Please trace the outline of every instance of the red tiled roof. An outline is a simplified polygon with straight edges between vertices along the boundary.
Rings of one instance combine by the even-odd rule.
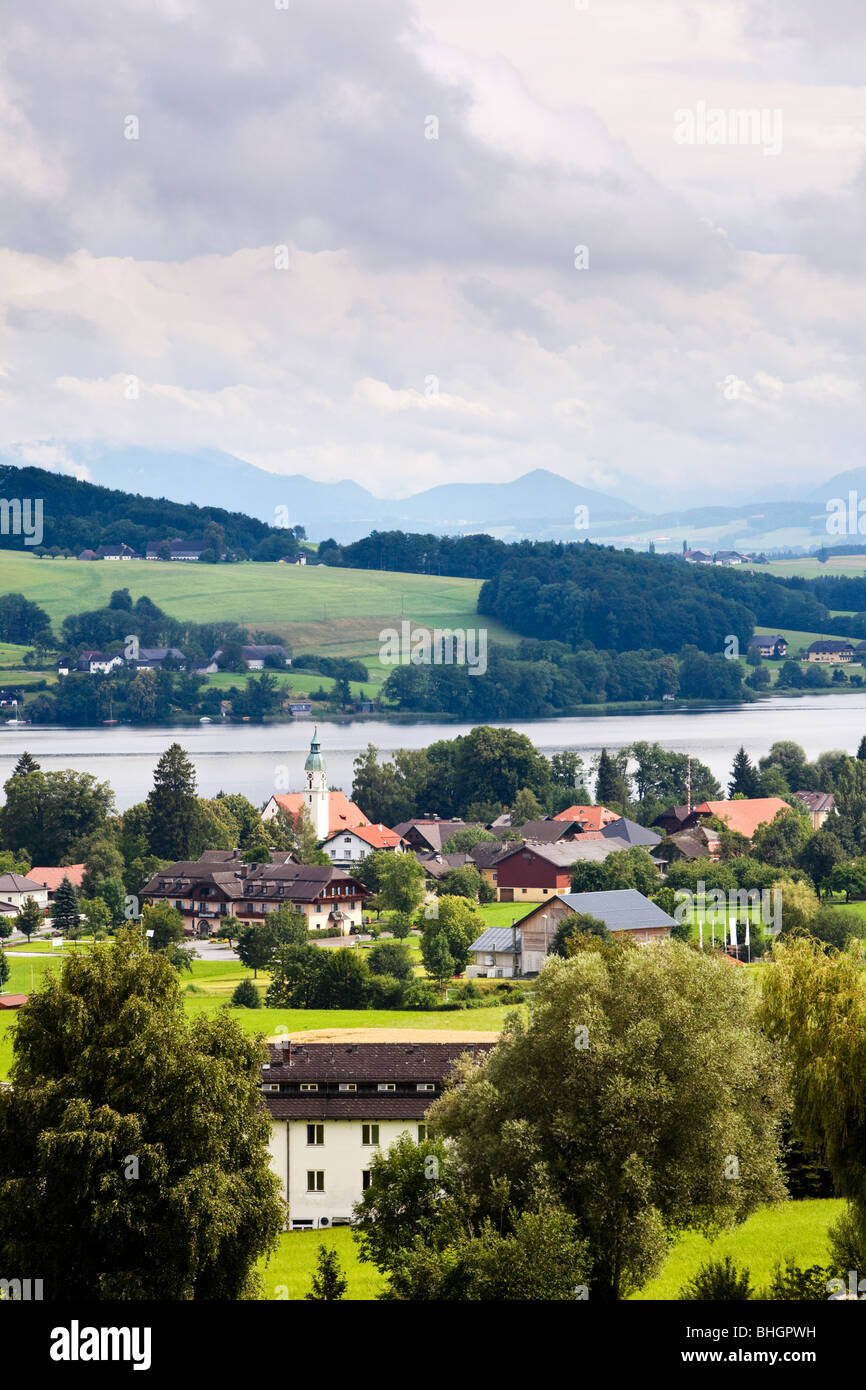
[[[402,837],[392,830],[381,824],[375,825],[360,825],[341,828],[350,831],[375,849],[393,849],[401,843]]]
[[[0,1009],[10,1009],[19,1007],[27,1002],[28,996],[21,994],[0,994]]]
[[[553,818],[560,821],[574,821],[580,823],[584,830],[600,831],[602,827],[619,818],[619,814],[611,811],[602,806],[591,806],[574,804],[559,813]]]
[[[65,876],[75,888],[80,888],[85,868],[85,863],[59,867],[48,867],[44,866],[34,867],[28,872],[28,877],[41,884],[50,892],[56,891]]]
[[[329,836],[343,829],[355,829],[369,824],[368,819],[356,804],[349,801],[342,791],[330,790],[329,795]],[[274,800],[283,812],[294,819],[305,805],[304,793],[274,794]]]
[[[778,797],[732,800],[720,800],[704,801],[693,808],[695,813],[715,816],[724,821],[728,828],[751,840],[760,825],[772,822],[778,814],[791,809],[785,801]]]

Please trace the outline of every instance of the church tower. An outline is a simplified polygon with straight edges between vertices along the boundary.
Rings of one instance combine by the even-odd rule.
[[[329,794],[326,777],[326,762],[320,751],[316,727],[311,741],[310,752],[305,763],[305,781],[304,802],[317,838],[322,841],[328,836],[330,828],[329,805]]]

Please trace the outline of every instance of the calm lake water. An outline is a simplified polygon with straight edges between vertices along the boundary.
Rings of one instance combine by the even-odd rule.
[[[180,742],[196,763],[200,795],[213,796],[218,790],[242,792],[258,806],[274,792],[301,788],[303,767],[313,729],[309,720],[294,723],[264,726],[229,724],[178,728],[121,726],[95,729],[64,729],[45,726],[14,729],[0,724],[0,781],[5,781],[23,749],[29,749],[46,771],[67,768],[91,773],[113,785],[119,810],[143,799],[150,787],[157,758],[173,740]],[[866,693],[771,699],[750,705],[609,716],[588,716],[513,723],[509,726],[528,736],[543,754],[574,749],[587,761],[604,746],[613,751],[637,740],[657,741],[666,749],[690,753],[705,762],[724,786],[735,754],[741,743],[753,759],[765,754],[774,741],[785,739],[801,743],[810,759],[831,748],[855,752],[866,727]],[[398,723],[361,720],[345,723],[323,723],[319,728],[330,783],[351,791],[354,757],[371,742],[384,754],[401,747],[417,748],[471,731],[472,724],[418,722]]]

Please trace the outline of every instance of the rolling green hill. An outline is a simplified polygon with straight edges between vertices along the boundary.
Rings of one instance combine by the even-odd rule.
[[[20,592],[44,608],[56,630],[67,614],[104,607],[115,588],[128,587],[134,600],[144,593],[170,615],[201,622],[216,618],[236,621],[251,630],[261,629],[280,634],[295,650],[324,655],[357,657],[378,664],[379,632],[407,618],[416,626],[478,627],[476,606],[481,580],[368,570],[258,563],[215,565],[176,562],[51,560],[11,551],[0,551],[0,593]],[[514,642],[518,639],[499,623],[484,619],[490,641]]]

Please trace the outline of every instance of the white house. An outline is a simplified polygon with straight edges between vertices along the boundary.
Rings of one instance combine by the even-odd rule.
[[[372,1155],[386,1149],[403,1133],[417,1142],[426,1138],[425,1113],[441,1092],[447,1075],[459,1055],[468,1051],[482,1057],[492,1045],[476,1043],[291,1043],[288,1039],[280,1046],[269,1045],[269,1062],[262,1070],[262,1092],[271,1118],[270,1161],[287,1205],[287,1230],[321,1228],[350,1223],[354,1206],[368,1185]]]
[[[0,901],[19,911],[27,899],[32,897],[43,910],[48,905],[48,891],[45,884],[12,872],[0,874]]]
[[[120,654],[108,655],[98,651],[90,650],[82,653],[79,657],[77,663],[77,670],[87,672],[92,674],[97,673],[107,674],[112,670],[124,664],[124,659]]]
[[[329,836],[320,847],[328,854],[335,865],[346,868],[354,866],[368,854],[378,850],[394,851],[400,853],[404,851],[405,843],[400,835],[381,824],[360,826],[337,831]]]

